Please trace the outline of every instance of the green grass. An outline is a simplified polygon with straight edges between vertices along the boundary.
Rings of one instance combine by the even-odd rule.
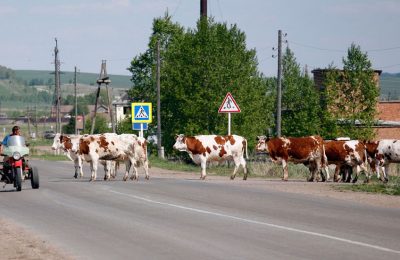
[[[45,154],[37,155],[39,154],[32,154],[31,153],[30,158],[40,159],[41,160],[58,161],[71,161],[66,157],[68,156],[63,155]]]
[[[277,178],[277,179],[282,178],[283,172],[282,166],[269,162],[247,162],[248,173],[248,177],[254,177]],[[200,165],[189,164],[182,161],[172,161],[159,159],[158,157],[152,156],[149,159],[152,166],[170,170],[182,171],[195,172],[200,174],[201,170]],[[224,176],[230,176],[234,169],[234,165],[231,161],[230,164],[225,163],[221,165],[211,164],[207,166],[207,174],[211,175]],[[306,179],[309,175],[308,169],[303,165],[289,163],[289,178],[296,179]],[[240,166],[236,176],[243,176],[243,170]]]
[[[356,192],[364,192],[384,194],[391,195],[399,196],[400,194],[400,177],[396,176],[390,176],[389,178],[389,182],[387,183],[382,183],[379,179],[378,181],[375,177],[369,182],[371,183],[360,183],[349,185],[334,185],[333,187],[335,190],[344,191],[348,190]]]

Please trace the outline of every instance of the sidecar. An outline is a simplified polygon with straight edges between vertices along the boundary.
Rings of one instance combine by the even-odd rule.
[[[36,167],[30,167],[26,158],[29,154],[29,149],[25,143],[25,139],[21,136],[10,136],[6,144],[2,144],[2,155],[4,156],[4,160],[0,162],[0,181],[6,184],[13,184],[17,191],[21,191],[23,182],[30,179],[32,188],[37,190],[39,187],[39,176],[38,171]]]

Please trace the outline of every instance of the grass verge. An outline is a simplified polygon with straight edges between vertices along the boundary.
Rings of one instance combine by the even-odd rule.
[[[389,178],[389,182],[387,183],[383,183],[375,177],[369,182],[371,183],[361,183],[350,185],[334,185],[333,187],[335,190],[344,191],[348,190],[356,192],[362,192],[377,193],[382,194],[399,196],[400,194],[400,177],[398,176],[390,176]]]

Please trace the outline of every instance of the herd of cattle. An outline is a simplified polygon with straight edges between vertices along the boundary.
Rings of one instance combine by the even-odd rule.
[[[269,138],[265,136],[259,136],[256,148],[257,153],[267,153],[272,161],[283,166],[283,180],[288,181],[288,162],[305,164],[311,172],[308,181],[330,180],[328,165],[336,165],[333,181],[339,181],[356,182],[360,172],[364,172],[367,183],[370,179],[373,171],[384,182],[388,182],[388,164],[393,163],[400,163],[400,140],[389,139],[376,141],[342,140],[324,140],[319,136],[313,136],[293,138]],[[143,166],[146,178],[149,179],[148,167],[149,168],[146,139],[132,134],[122,134],[106,133],[94,135],[73,135],[57,134],[54,139],[52,147],[54,150],[61,149],[74,162],[75,170],[75,178],[83,176],[82,167],[82,161],[90,162],[91,180],[95,180],[99,163],[104,166],[105,174],[104,181],[115,177],[117,168],[121,162],[125,163],[126,168],[123,180],[128,180],[130,169],[133,168],[131,178],[138,180],[138,167]],[[240,166],[245,170],[243,180],[247,180],[247,172],[246,159],[248,159],[247,140],[243,137],[235,135],[224,136],[212,135],[186,136],[180,133],[175,139],[174,149],[187,152],[193,161],[201,166],[201,179],[205,179],[207,163],[211,161],[216,161],[220,162],[228,160],[233,161],[235,166],[230,179],[234,179]],[[367,168],[367,164],[371,165],[371,174]],[[350,175],[354,172],[354,176]]]

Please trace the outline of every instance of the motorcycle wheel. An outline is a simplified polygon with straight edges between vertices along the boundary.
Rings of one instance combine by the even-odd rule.
[[[38,189],[39,187],[39,176],[38,171],[36,167],[32,167],[30,171],[31,171],[31,185],[33,189]]]
[[[22,189],[22,169],[18,167],[19,168],[14,168],[14,177],[15,179],[14,178],[15,186],[17,191],[21,191]]]

